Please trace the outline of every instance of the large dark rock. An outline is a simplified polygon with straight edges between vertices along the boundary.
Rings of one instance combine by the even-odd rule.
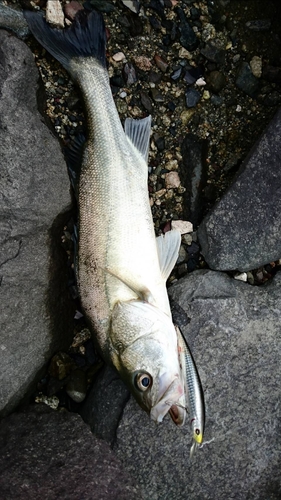
[[[255,287],[229,278],[226,274],[210,271],[196,271],[169,289],[173,302],[178,304],[178,318],[183,332],[192,350],[200,375],[205,396],[206,414],[205,442],[190,462],[189,455],[191,440],[189,424],[178,429],[168,416],[161,425],[156,426],[131,397],[124,411],[117,432],[117,438],[114,449],[124,465],[142,487],[145,500],[196,500],[200,499],[219,500],[279,500],[281,496],[281,444],[280,425],[281,421],[280,394],[281,375],[280,368],[281,336],[281,274],[277,274],[273,282],[262,287]]]
[[[183,140],[181,147],[182,161],[180,165],[180,175],[182,184],[186,190],[183,196],[184,200],[184,218],[191,221],[196,227],[201,221],[203,216],[203,212],[206,205],[206,200],[204,192],[207,184],[207,164],[206,160],[208,149],[208,144],[207,140],[199,140],[196,134],[188,133]]]
[[[133,481],[125,471],[107,443],[94,437],[79,415],[66,412],[56,412],[41,404],[23,413],[15,413],[2,420],[0,431],[0,497],[4,500],[39,500],[76,500],[80,499],[95,500],[141,500],[141,493]]]
[[[65,163],[58,143],[44,123],[37,109],[36,92],[38,84],[38,73],[32,53],[26,45],[6,31],[0,31],[0,159],[1,167],[0,190],[0,291],[1,312],[0,343],[0,411],[6,413],[14,408],[29,389],[37,374],[54,351],[66,345],[67,338],[71,332],[70,326],[73,315],[64,301],[67,296],[66,287],[66,254],[60,251],[61,236],[65,215],[60,215],[70,205],[69,183]]]
[[[116,430],[122,414],[124,407],[130,396],[128,389],[119,377],[117,372],[107,365],[96,377],[89,393],[80,413],[85,422],[89,424],[93,433],[98,437],[103,439],[112,445],[116,436]]]
[[[236,180],[214,209],[208,214],[199,227],[198,235],[204,257],[211,268],[217,270],[234,270],[247,271],[281,258],[281,166],[281,110],[279,110],[259,141],[255,145],[245,162]]]

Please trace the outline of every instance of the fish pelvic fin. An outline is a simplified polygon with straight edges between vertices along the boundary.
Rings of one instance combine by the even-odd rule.
[[[167,231],[164,236],[162,235],[156,238],[159,262],[162,276],[165,282],[168,278],[172,270],[176,263],[178,256],[180,246],[181,242],[181,235],[179,231],[175,230]]]
[[[147,163],[148,159],[150,139],[151,125],[151,116],[146,117],[140,120],[136,120],[128,117],[125,121],[124,129],[126,135],[131,141],[141,154]]]
[[[89,12],[82,10],[77,13],[74,21],[70,27],[66,29],[59,29],[53,28],[49,25],[41,14],[30,11],[25,11],[24,15],[31,32],[41,45],[53,56],[71,73],[71,67],[70,63],[73,58],[86,57],[93,57],[104,67],[106,67],[106,57],[105,53],[106,41],[106,35],[103,17],[99,12],[93,11]]]

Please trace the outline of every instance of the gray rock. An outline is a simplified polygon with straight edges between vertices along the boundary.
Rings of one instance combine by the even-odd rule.
[[[38,73],[32,53],[24,43],[5,31],[0,31],[0,153],[1,168],[0,189],[0,295],[1,311],[0,344],[0,411],[6,413],[14,408],[25,394],[32,389],[32,384],[49,357],[57,350],[66,346],[71,329],[73,315],[67,302],[66,265],[66,254],[60,248],[62,229],[67,214],[63,213],[70,204],[69,183],[65,163],[58,143],[44,123],[37,109],[36,92],[38,84]]]
[[[247,62],[243,61],[238,68],[236,80],[235,82],[237,87],[251,97],[255,96],[259,88],[259,80],[253,74],[250,66]]]
[[[208,144],[207,140],[201,140],[194,134],[188,132],[183,141],[181,147],[182,161],[179,165],[181,181],[186,190],[183,196],[184,200],[184,218],[191,221],[196,227],[200,221],[201,223],[206,202],[204,194],[207,184],[207,165],[206,158],[208,150]]]
[[[116,430],[125,405],[129,398],[130,393],[125,385],[119,377],[116,371],[107,366],[100,373],[97,377],[81,410],[80,413],[85,422],[89,424],[93,433],[98,437],[103,439],[112,444],[116,436]]]
[[[225,273],[206,271],[197,271],[182,279],[168,290],[170,295],[182,311],[181,328],[192,350],[200,375],[205,396],[206,416],[205,441],[191,462],[189,456],[191,439],[189,425],[178,429],[168,416],[161,425],[156,426],[132,399],[127,404],[118,428],[115,450],[124,465],[142,487],[145,500],[230,500],[276,500],[281,498],[280,469],[281,465],[280,404],[281,294],[281,274],[277,274],[273,282],[262,287],[254,287],[230,278]]]
[[[195,89],[191,88],[186,91],[185,96],[186,100],[186,104],[187,108],[191,108],[196,106],[198,103],[201,97],[200,93]]]
[[[8,29],[12,31],[17,34],[17,36],[21,38],[25,38],[29,33],[29,29],[26,21],[23,15],[22,11],[15,10],[2,3],[2,1],[0,0],[0,28]]]
[[[281,171],[280,167],[281,155],[280,135],[281,131],[281,110],[279,110],[259,141],[255,145],[242,167],[235,181],[214,209],[208,214],[199,227],[198,234],[199,241],[202,247],[202,252],[209,266],[216,270],[237,270],[244,271],[251,270],[281,258],[281,242],[280,238],[281,226]]]
[[[80,499],[95,500],[137,500],[141,499],[140,491],[121,465],[115,455],[106,443],[94,437],[79,415],[66,412],[56,412],[45,406],[38,405],[26,412],[13,414],[2,421],[0,431],[0,498],[7,500],[35,500],[39,498],[43,500],[76,500]]]

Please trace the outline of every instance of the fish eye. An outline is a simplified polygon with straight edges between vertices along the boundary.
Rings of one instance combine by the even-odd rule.
[[[145,391],[152,385],[152,377],[147,373],[140,373],[136,375],[135,380],[136,387],[140,390],[144,392]]]
[[[196,429],[195,430],[196,435],[200,435],[200,431],[198,428]]]

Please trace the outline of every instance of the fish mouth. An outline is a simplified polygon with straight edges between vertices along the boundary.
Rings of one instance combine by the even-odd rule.
[[[183,402],[184,394],[182,385],[178,378],[175,378],[164,393],[159,399],[157,403],[151,408],[150,415],[151,419],[158,423],[162,421],[166,414],[169,412],[172,419],[177,425],[183,425],[185,421],[186,411],[184,407],[181,403]]]
[[[173,421],[176,425],[181,426],[183,425],[185,421],[186,411],[181,407],[175,404],[174,404],[170,407],[169,412],[169,413]]]

